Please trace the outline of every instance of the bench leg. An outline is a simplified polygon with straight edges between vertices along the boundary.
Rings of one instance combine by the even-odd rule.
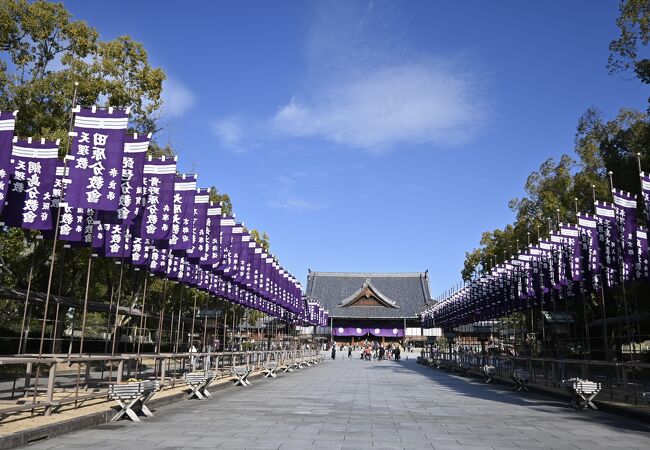
[[[207,384],[205,384],[201,390],[203,394],[206,398],[212,398],[212,397],[211,393],[207,390]]]
[[[204,399],[203,398],[203,397],[199,389],[200,389],[200,385],[191,385],[191,392],[188,394],[187,399],[191,399],[191,398],[195,397],[200,400]]]
[[[119,400],[116,401],[122,409],[111,419],[111,422],[116,421],[120,418],[125,414],[126,414],[130,417],[132,421],[137,422],[141,422],[137,415],[131,408],[140,400],[137,398],[131,400],[128,404]]]
[[[141,411],[148,417],[154,417],[154,415],[149,409],[146,405],[147,404],[142,403],[141,406]]]

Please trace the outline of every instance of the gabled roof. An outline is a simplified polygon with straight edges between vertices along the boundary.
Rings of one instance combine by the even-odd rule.
[[[334,272],[317,272],[309,271],[306,294],[311,299],[317,301],[335,318],[385,318],[390,319],[415,318],[431,301],[427,272],[395,273],[356,273]],[[386,304],[379,306],[355,306],[354,302],[370,286],[378,301]]]
[[[339,304],[340,307],[347,307],[355,305],[361,298],[371,298],[376,299],[380,306],[395,308],[400,308],[395,302],[384,295],[376,288],[371,283],[370,279],[366,279],[362,287],[356,292]]]

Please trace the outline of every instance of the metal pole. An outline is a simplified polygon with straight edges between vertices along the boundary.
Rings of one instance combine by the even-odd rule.
[[[625,320],[625,326],[628,337],[628,344],[631,348],[632,352],[632,359],[636,359],[636,351],[634,342],[630,328],[627,298],[624,273],[623,272],[623,262],[621,258],[619,258],[619,274],[621,283],[623,303],[624,308]],[[613,178],[613,172],[609,170],[610,188],[613,196],[614,191]],[[623,241],[621,239],[621,244],[619,250],[623,251],[622,245]],[[622,351],[622,344],[621,346],[621,353]],[[619,335],[621,334],[619,330]]]
[[[164,309],[164,305],[166,297],[166,290],[167,278],[165,278],[163,282],[163,295],[161,304],[161,308],[159,312],[159,321],[157,329],[157,333],[156,352],[159,353],[161,352],[162,342],[162,326]]]
[[[87,308],[89,293],[89,287],[90,283],[92,262],[93,254],[93,250],[91,247],[87,263],[87,269],[85,289],[84,300],[83,312],[82,319],[82,325],[80,341],[79,355],[81,356],[83,352],[84,343],[85,335],[85,329],[87,314]],[[110,306],[109,308],[109,322],[110,320]],[[112,294],[111,296],[111,304],[112,302]]]
[[[178,314],[177,327],[176,338],[175,342],[174,353],[177,353],[180,334],[180,329],[181,317],[183,298],[184,289],[184,285],[182,283],[181,285],[181,292],[180,297]]]
[[[36,245],[36,240],[34,240],[32,251],[32,255],[30,265],[27,288],[25,299],[24,309],[20,336],[19,341],[18,354],[24,353],[23,342],[23,336],[25,339],[25,348],[27,345],[27,338],[24,333],[25,333],[25,328],[28,308],[31,291],[31,287],[33,276],[33,272],[35,263]]]
[[[223,346],[222,348],[224,352],[226,351],[227,347],[227,315],[228,311],[224,306],[224,320],[223,324],[224,328],[223,335]]]
[[[139,334],[137,346],[137,355],[140,356],[141,354],[141,344],[144,330],[143,329],[144,325],[145,311],[145,304],[147,291],[147,287],[149,275],[146,271],[144,274],[144,283],[142,300],[141,307],[141,312],[139,328]]]
[[[198,294],[198,290],[194,289],[194,301],[193,306],[192,321],[190,337],[188,340],[188,349],[192,345],[194,338],[195,323],[196,313],[196,307]]]
[[[122,286],[124,267],[123,261],[116,261],[115,263],[120,265],[120,269],[117,294],[116,303],[115,319],[113,324],[112,343],[111,352],[111,356],[115,356],[116,343],[119,315],[119,311],[121,300]]]
[[[604,278],[601,270],[600,289],[601,299],[603,331],[603,341],[605,356],[605,360],[610,360],[610,350],[608,340],[608,329],[606,319],[606,308],[605,301],[604,282]],[[596,192],[595,190],[596,186],[592,183],[592,191],[593,201],[595,205],[596,199]]]
[[[61,213],[60,205],[57,209],[56,220],[54,230],[52,249],[45,300],[43,319],[41,331],[41,336],[39,346],[39,359],[43,352],[44,341],[46,324],[47,320],[55,262],[56,258],[56,250],[59,233],[59,228]],[[74,124],[74,111],[77,95],[78,82],[74,82],[74,86],[72,102],[72,107],[70,113],[69,129],[67,142],[65,150],[63,164],[64,164],[63,177],[66,177],[67,157],[71,144],[71,136]],[[61,198],[63,199],[66,184],[62,183],[62,191]],[[38,371],[39,364],[37,371],[36,381],[38,381]]]
[[[216,341],[218,338],[218,331],[217,310],[217,301],[215,297],[214,323],[214,334],[213,343],[215,343],[213,350],[215,353],[217,350]],[[208,295],[208,303],[210,298]]]

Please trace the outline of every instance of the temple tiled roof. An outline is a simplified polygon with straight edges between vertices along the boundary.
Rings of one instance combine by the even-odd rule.
[[[317,272],[309,271],[306,294],[308,298],[318,301],[334,318],[415,318],[431,300],[427,272],[393,273],[356,273],[334,272]],[[376,306],[345,306],[351,299],[367,285],[371,286],[396,307]]]

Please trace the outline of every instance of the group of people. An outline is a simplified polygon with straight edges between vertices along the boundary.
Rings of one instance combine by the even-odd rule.
[[[384,346],[376,342],[372,343],[366,343],[362,345],[342,345],[338,348],[343,352],[347,352],[347,357],[352,359],[352,354],[355,350],[360,351],[360,359],[369,361],[372,360],[393,360],[398,361],[401,359],[402,347],[398,344],[389,344]],[[331,355],[332,359],[336,359],[337,346],[333,343],[331,350]],[[409,351],[413,351],[410,345],[409,346]]]

